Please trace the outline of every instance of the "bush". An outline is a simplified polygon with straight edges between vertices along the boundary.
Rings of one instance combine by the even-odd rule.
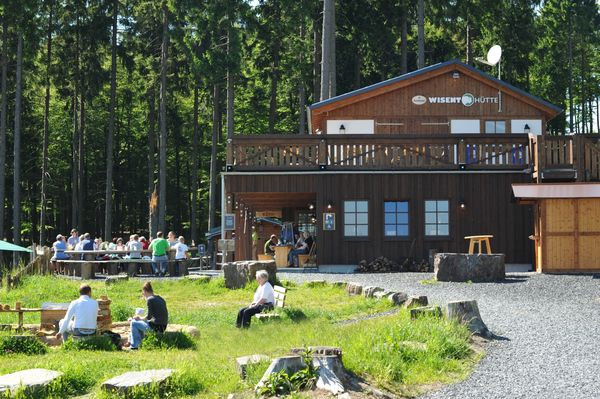
[[[114,321],[127,321],[129,317],[133,316],[135,312],[135,308],[134,307],[122,304],[116,304],[111,306],[111,316]]]
[[[47,345],[41,342],[37,337],[31,336],[18,336],[10,335],[8,336],[0,337],[0,355],[17,354],[38,355],[47,353],[48,349]]]
[[[190,336],[182,332],[170,332],[158,333],[151,331],[144,337],[141,348],[150,350],[159,349],[193,349],[196,345]]]
[[[63,345],[63,350],[82,350],[105,351],[116,351],[117,348],[109,336],[103,335],[98,335],[75,340],[71,336]]]
[[[270,375],[266,380],[264,385],[257,390],[257,394],[260,396],[279,396],[286,395],[307,389],[312,389],[314,386],[318,377],[318,369],[313,366],[311,353],[307,350],[305,350],[302,355],[306,367],[289,376],[285,369]]]

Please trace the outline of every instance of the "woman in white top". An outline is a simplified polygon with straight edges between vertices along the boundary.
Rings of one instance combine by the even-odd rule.
[[[179,268],[180,262],[184,261],[187,259],[188,251],[188,247],[185,243],[185,240],[183,236],[179,236],[181,237],[178,237],[178,242],[171,248],[175,249],[176,253],[175,258],[176,261],[175,266],[175,275],[179,277]]]
[[[268,280],[268,272],[264,270],[256,271],[256,279],[259,285],[254,295],[253,302],[248,306],[241,309],[238,313],[236,325],[237,328],[249,328],[251,321],[251,317],[261,312],[265,309],[269,309],[273,307],[274,301],[274,290]]]

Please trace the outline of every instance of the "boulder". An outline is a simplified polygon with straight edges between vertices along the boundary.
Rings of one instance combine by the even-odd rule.
[[[427,296],[412,296],[408,298],[404,304],[406,308],[427,306],[428,304],[428,300]]]
[[[236,367],[242,379],[246,378],[247,373],[246,372],[248,365],[256,364],[262,362],[266,362],[270,360],[268,356],[261,354],[255,354],[253,355],[240,357],[236,358]]]
[[[408,298],[407,294],[399,292],[392,292],[387,294],[387,298],[392,304],[396,306],[400,306],[404,304],[407,300]]]
[[[469,301],[459,301],[449,302],[447,305],[447,314],[448,318],[457,320],[459,323],[467,325],[468,329],[474,334],[489,338],[493,335],[488,329],[483,321],[479,312],[478,306],[476,301],[473,300]]]
[[[4,397],[9,392],[13,394],[21,389],[25,390],[26,397],[35,396],[40,391],[44,389],[50,383],[63,375],[63,373],[45,369],[28,369],[17,372],[1,376],[0,377],[0,396]]]
[[[298,355],[291,355],[277,358],[273,360],[256,387],[257,388],[264,386],[268,377],[272,374],[280,371],[285,369],[288,375],[293,374],[307,367],[306,366],[302,357]]]
[[[336,395],[343,393],[345,390],[342,382],[345,375],[345,371],[341,360],[338,356],[332,355],[326,356],[320,355],[322,356],[313,356],[313,364],[318,370],[318,377],[316,383],[316,387]]]
[[[274,261],[248,261],[246,262],[230,262],[223,266],[223,269],[226,287],[230,289],[236,289],[244,287],[248,282],[254,280],[258,270],[266,270],[269,274],[269,282],[273,285],[277,282],[276,271],[277,269]]]
[[[133,372],[128,372],[108,380],[102,383],[101,388],[106,391],[113,392],[126,396],[136,389],[143,387],[147,387],[153,384],[163,385],[172,375],[173,370],[169,369],[160,369],[156,370],[149,370]]]
[[[505,276],[505,254],[494,254],[490,255],[484,254],[475,254],[471,255],[459,253],[437,253],[434,258],[434,269],[435,277],[438,281],[461,282],[471,281],[474,282],[490,282],[504,280]]]
[[[385,289],[378,287],[368,286],[363,289],[363,294],[365,298],[372,298],[376,292],[383,292],[384,290]]]
[[[127,281],[129,280],[129,276],[124,274],[119,274],[121,275],[111,275],[107,276],[105,282],[107,285],[114,284],[120,282]]]
[[[363,288],[364,287],[360,284],[351,282],[347,284],[346,288],[349,295],[361,295]]]
[[[374,298],[379,299],[379,300],[388,296],[389,294],[389,292],[384,290],[385,291],[376,291],[373,295]]]
[[[441,318],[442,314],[441,308],[438,306],[426,306],[422,307],[418,307],[410,309],[411,319],[414,319],[425,316]]]

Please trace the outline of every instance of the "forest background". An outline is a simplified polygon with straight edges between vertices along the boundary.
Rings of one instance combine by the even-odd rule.
[[[18,243],[50,243],[57,233],[68,233],[72,227],[104,239],[136,233],[153,234],[157,229],[174,230],[199,244],[209,229],[219,225],[220,179],[227,139],[234,135],[272,133],[307,134],[305,105],[440,62],[456,58],[494,74],[491,68],[474,62],[475,56],[484,56],[493,43],[503,46],[502,79],[565,109],[550,125],[551,134],[600,133],[600,14],[597,0],[206,0],[2,0],[0,7],[0,235]],[[329,79],[321,79],[324,66],[328,72]]]

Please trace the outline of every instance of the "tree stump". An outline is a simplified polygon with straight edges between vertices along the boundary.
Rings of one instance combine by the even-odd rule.
[[[468,329],[474,334],[489,338],[493,335],[491,333],[481,318],[477,303],[476,301],[473,300],[469,301],[459,301],[449,302],[447,305],[447,318],[457,320],[459,323],[467,325]]]

